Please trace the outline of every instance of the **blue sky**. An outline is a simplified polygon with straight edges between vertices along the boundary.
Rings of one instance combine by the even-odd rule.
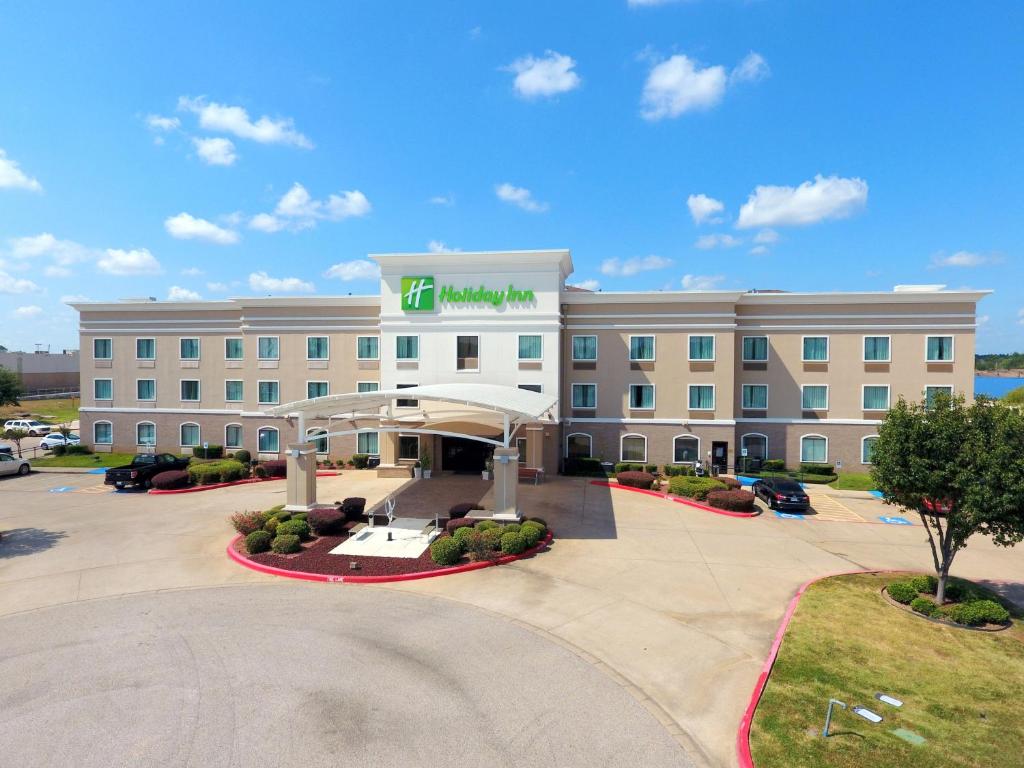
[[[24,4],[0,9],[0,344],[13,348],[77,346],[74,314],[61,299],[375,293],[367,252],[571,247],[577,271],[572,281],[606,289],[781,288],[796,290],[885,290],[900,282],[997,289],[981,306],[980,351],[1024,350],[1022,142],[1024,75],[1018,56],[1024,25],[1021,3],[850,3],[719,0],[570,2],[381,2],[303,3]]]

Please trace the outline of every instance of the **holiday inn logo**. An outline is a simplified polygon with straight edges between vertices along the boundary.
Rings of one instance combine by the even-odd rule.
[[[427,276],[420,276],[416,277],[401,277],[401,310],[406,311],[426,311],[434,309],[434,278]]]
[[[440,304],[487,305],[497,309],[507,306],[526,306],[535,304],[536,298],[533,291],[529,289],[517,289],[510,282],[506,287],[495,289],[488,288],[483,285],[477,287],[467,286],[460,288],[450,285],[442,285],[436,299]],[[432,311],[435,307],[435,281],[433,276],[406,276],[401,278],[401,309],[406,312]]]

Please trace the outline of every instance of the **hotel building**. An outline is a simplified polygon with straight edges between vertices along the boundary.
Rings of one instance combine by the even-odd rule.
[[[834,464],[844,471],[865,471],[879,422],[896,399],[920,400],[944,391],[973,397],[976,306],[986,291],[902,290],[883,292],[686,291],[592,292],[565,285],[574,267],[568,250],[374,255],[382,273],[379,296],[251,298],[190,302],[134,301],[71,304],[80,314],[82,398],[81,435],[95,450],[188,452],[205,443],[248,449],[255,457],[283,457],[285,445],[303,440],[297,419],[266,416],[265,411],[281,404],[334,394],[458,382],[497,384],[555,394],[559,401],[546,418],[516,432],[520,461],[554,474],[564,458],[584,456],[661,465],[699,460],[732,468],[741,456]],[[368,432],[318,439],[319,452],[334,459],[360,453],[383,455],[387,466],[408,464],[429,450],[435,470],[481,468],[488,445],[458,437]],[[395,412],[400,422],[415,426],[418,402],[398,399]],[[339,424],[304,423],[307,439],[339,430]],[[461,423],[451,431],[484,436],[490,427]]]

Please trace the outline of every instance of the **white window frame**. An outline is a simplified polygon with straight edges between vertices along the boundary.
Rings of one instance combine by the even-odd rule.
[[[99,402],[112,402],[114,399],[114,387],[113,378],[107,377],[97,377],[92,379],[93,383],[92,392],[93,400]],[[110,382],[110,396],[106,398],[101,398],[96,395],[96,383],[103,381]]]
[[[545,355],[545,350],[544,335],[536,333],[522,333],[517,335],[517,362],[543,362]],[[521,351],[520,341],[523,336],[528,337],[538,337],[540,341],[540,356],[535,358],[523,358],[519,356]]]
[[[136,422],[134,431],[136,447],[151,448],[155,450],[157,443],[157,439],[158,429],[156,423],[151,421],[146,420],[144,421]],[[139,438],[139,427],[143,425],[153,426],[153,443],[151,444],[141,442]],[[180,428],[179,430],[179,442],[180,440]]]
[[[244,337],[240,336],[230,336],[228,337],[224,337],[224,361],[244,361],[245,357],[244,346]],[[227,355],[227,345],[228,341],[232,341],[237,340],[242,342],[242,357],[236,358],[229,358]]]
[[[188,403],[202,402],[201,392],[202,384],[200,379],[189,379],[179,379],[179,386],[178,390],[179,396],[179,402]],[[197,398],[193,400],[187,400],[183,398],[182,384],[187,381],[193,381],[197,383]]]
[[[867,363],[892,363],[892,339],[891,335],[879,334],[866,334],[862,336],[862,343],[861,347],[862,355],[862,362]],[[866,340],[869,338],[886,338],[888,342],[888,357],[883,360],[868,360],[866,357]],[[927,353],[927,341],[926,343],[926,355]]]
[[[750,335],[741,337],[741,362],[763,363],[767,363],[770,357],[770,343],[768,335]],[[744,356],[744,340],[748,338],[763,338],[766,342],[766,356],[764,360],[751,359]]]
[[[954,363],[956,358],[956,337],[951,334],[931,334],[925,336],[924,343],[924,358],[926,363]],[[949,338],[951,343],[951,356],[949,359],[935,360],[928,359],[928,341],[932,338]]]
[[[647,451],[648,441],[647,436],[639,433],[627,433],[620,436],[620,440],[619,463],[638,463],[647,464],[648,449]],[[623,443],[624,439],[638,437],[643,439],[644,449],[643,460],[629,459],[623,458]]]
[[[831,349],[830,335],[812,334],[801,336],[801,362],[818,363],[830,363]],[[824,338],[826,341],[826,358],[823,360],[811,360],[804,357],[805,351],[805,340],[809,338],[815,339],[820,338]]]
[[[396,344],[395,351],[395,358],[396,362],[419,362],[421,358],[421,339],[420,334],[406,334],[395,334],[395,340]],[[398,357],[398,340],[401,338],[410,338],[408,337],[416,338],[416,357]]]
[[[102,360],[107,361],[113,359],[113,344],[112,337],[93,337],[92,343],[93,360]],[[106,357],[96,357],[96,341],[108,341],[110,348],[110,355]]]
[[[717,355],[717,340],[715,334],[711,333],[696,333],[687,335],[687,350],[688,362],[715,362]],[[693,337],[710,337],[712,340],[712,358],[694,358],[690,357],[690,342]]]
[[[305,352],[307,361],[330,361],[330,349],[331,345],[330,340],[330,336],[325,334],[313,334],[306,336],[306,350]],[[327,343],[327,353],[326,357],[320,358],[313,358],[309,357],[309,345],[308,343],[311,338],[325,339]]]
[[[356,359],[360,361],[380,361],[380,335],[363,335],[356,337]],[[377,343],[376,347],[377,351],[376,356],[370,357],[361,357],[359,353],[360,341],[362,339],[376,339]]]
[[[825,464],[829,463],[828,457],[829,455],[829,440],[827,436],[816,433],[809,433],[800,436],[799,441],[799,459],[800,463]],[[821,461],[810,461],[805,459],[804,456],[803,446],[805,438],[817,438],[824,439],[825,443],[825,458]]]
[[[184,448],[191,448],[200,447],[202,444],[202,436],[201,425],[195,422],[183,422],[179,424],[179,447]],[[197,442],[193,445],[187,445],[183,443],[182,428],[185,426],[195,426],[197,429]]]
[[[240,423],[235,422],[226,424],[224,428],[224,448],[226,449],[239,450],[244,448],[244,425]],[[231,427],[238,427],[241,431],[242,438],[238,445],[231,445],[228,439],[228,429]]]
[[[801,411],[827,411],[830,407],[830,393],[828,384],[814,383],[800,384],[800,405]],[[803,404],[804,402],[804,389],[807,387],[824,387],[826,391],[825,406],[824,408],[805,408]]]
[[[280,361],[281,350],[280,337],[279,335],[257,335],[257,361]],[[277,342],[277,357],[264,357],[260,356],[260,339],[275,339]]]
[[[687,397],[686,410],[691,411],[697,411],[712,412],[716,410],[717,402],[717,389],[715,383],[691,383],[687,385]],[[711,387],[712,391],[712,406],[709,408],[698,408],[690,406],[690,393],[693,387]]]
[[[364,453],[368,456],[380,456],[380,447],[379,432],[375,430],[358,431],[356,437],[357,438],[356,453]],[[359,438],[363,435],[368,435],[372,434],[377,436],[377,452],[363,452],[359,451]]]
[[[570,389],[570,408],[577,410],[597,410],[597,398],[598,390],[597,383],[583,382],[572,382]],[[583,387],[590,386],[594,387],[594,406],[575,406],[575,387]]]
[[[953,385],[943,384],[925,384],[922,390],[922,399],[927,409],[927,393],[928,389],[936,389],[936,388],[948,390],[948,396],[953,399],[955,391]]]
[[[580,334],[571,336],[570,349],[571,360],[575,362],[596,362],[599,354],[599,337],[595,334]],[[594,358],[575,358],[575,346],[574,342],[576,338],[593,338],[595,341],[595,354]]]
[[[276,405],[280,404],[280,380],[257,380],[257,405]],[[265,402],[260,401],[260,383],[275,383],[277,386],[277,400]]]
[[[683,433],[673,437],[671,447],[672,464],[677,465],[691,464],[694,462],[682,461],[676,461],[675,443],[677,439],[684,438],[692,438],[697,440],[697,449],[696,453],[698,462],[700,462],[702,456],[701,451],[701,440],[699,436],[692,433]]]
[[[270,425],[264,425],[257,428],[257,437],[256,446],[258,454],[280,454],[281,443],[280,438],[280,428]],[[266,430],[277,433],[277,450],[264,450],[260,448],[260,433]]]
[[[328,380],[306,380],[306,399],[312,399],[309,395],[309,384],[323,384],[327,385],[327,395],[323,395],[327,397],[330,393],[330,385]]]
[[[321,426],[314,426],[312,427],[307,427],[306,432],[305,439],[307,443],[316,444],[321,438],[324,442],[326,447],[326,451],[317,451],[317,456],[327,456],[330,452],[330,444],[329,429]],[[323,433],[314,435],[314,432]],[[312,435],[313,439],[309,439]]]
[[[652,411],[656,410],[656,386],[652,383],[632,383],[628,385],[627,394],[627,402],[626,406],[628,411]],[[652,390],[652,403],[650,407],[636,407],[632,406],[632,392],[635,387],[650,387]]]
[[[154,402],[157,400],[158,382],[157,378],[135,378],[136,388],[135,387],[136,394],[136,402]],[[139,397],[139,383],[142,381],[153,381],[153,397],[144,399]]]
[[[860,451],[860,465],[867,466],[873,465],[873,462],[865,461],[865,450],[864,452],[865,442],[869,439],[876,439],[880,436],[877,434],[870,435],[866,435],[862,437],[860,442],[861,446]]]
[[[185,362],[200,361],[202,358],[202,342],[201,337],[195,336],[190,336],[188,337],[178,337],[178,357],[179,361],[187,361]],[[183,358],[181,355],[181,342],[185,340],[196,340],[198,348],[198,356],[194,358]]]
[[[766,383],[745,383],[741,385],[741,410],[768,410],[770,402],[770,386]],[[744,398],[743,393],[746,387],[764,387],[765,391],[765,402],[766,404],[764,408],[760,408],[748,407],[744,405]]]
[[[401,433],[397,434],[399,439],[396,445],[396,461],[419,461],[421,456],[422,446],[421,438],[420,434]],[[399,457],[401,439],[402,438],[415,438],[417,442],[416,459]]]
[[[630,334],[628,337],[628,344],[629,362],[655,362],[657,355],[657,338],[656,334]],[[632,355],[632,342],[633,338],[648,338],[648,337],[652,339],[652,358],[646,359],[634,358]]]
[[[113,445],[114,441],[113,430],[113,425],[111,421],[107,420],[99,420],[93,423],[93,445]],[[96,431],[96,427],[102,424],[106,425],[110,427],[110,442],[102,442],[97,439]]]
[[[376,385],[376,390],[366,390],[367,392],[380,390],[380,384],[379,380],[375,380],[371,381],[367,380],[356,381],[357,386],[356,391],[359,392],[360,385],[371,384]]]
[[[157,341],[156,337],[135,337],[134,342],[135,342],[134,346],[135,348],[134,353],[136,361],[152,361],[157,359]],[[143,340],[152,341],[153,343],[153,356],[148,358],[142,358],[138,356],[138,342]],[[179,340],[179,357],[180,355],[180,338]]]
[[[588,438],[588,453],[586,458],[593,458],[593,437],[588,433],[570,433],[566,435],[565,441],[563,458],[568,459],[568,447],[570,438],[581,436]]]
[[[744,440],[746,437],[755,436],[764,438],[765,446],[765,453],[764,460],[768,460],[769,454],[769,443],[770,443],[768,435],[764,433],[745,433],[740,436],[739,447],[741,451],[744,447]]]
[[[455,337],[455,342],[456,346],[455,353],[455,369],[456,373],[479,373],[481,369],[481,339],[480,334],[457,333]],[[477,338],[477,346],[476,367],[472,368],[459,368],[459,358],[458,340],[460,337],[473,338]]]
[[[888,384],[862,384],[861,408],[865,411],[879,412],[880,411],[888,411],[891,407],[891,386]],[[886,407],[881,409],[870,409],[866,407],[865,399],[866,395],[866,390],[868,386],[873,387],[885,387],[886,391]]]
[[[245,384],[243,379],[226,379],[224,382],[224,396],[225,402],[244,402],[245,392]],[[228,383],[242,383],[242,398],[237,400],[230,400],[227,396]]]

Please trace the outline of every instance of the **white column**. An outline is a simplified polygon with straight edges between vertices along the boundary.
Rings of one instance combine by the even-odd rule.
[[[518,451],[514,448],[495,448],[493,455],[493,464],[494,478],[493,493],[494,515],[511,515],[519,518],[519,511],[517,503],[518,475]]]
[[[316,444],[304,443],[287,444],[286,459],[286,510],[292,512],[309,511],[316,507]]]

